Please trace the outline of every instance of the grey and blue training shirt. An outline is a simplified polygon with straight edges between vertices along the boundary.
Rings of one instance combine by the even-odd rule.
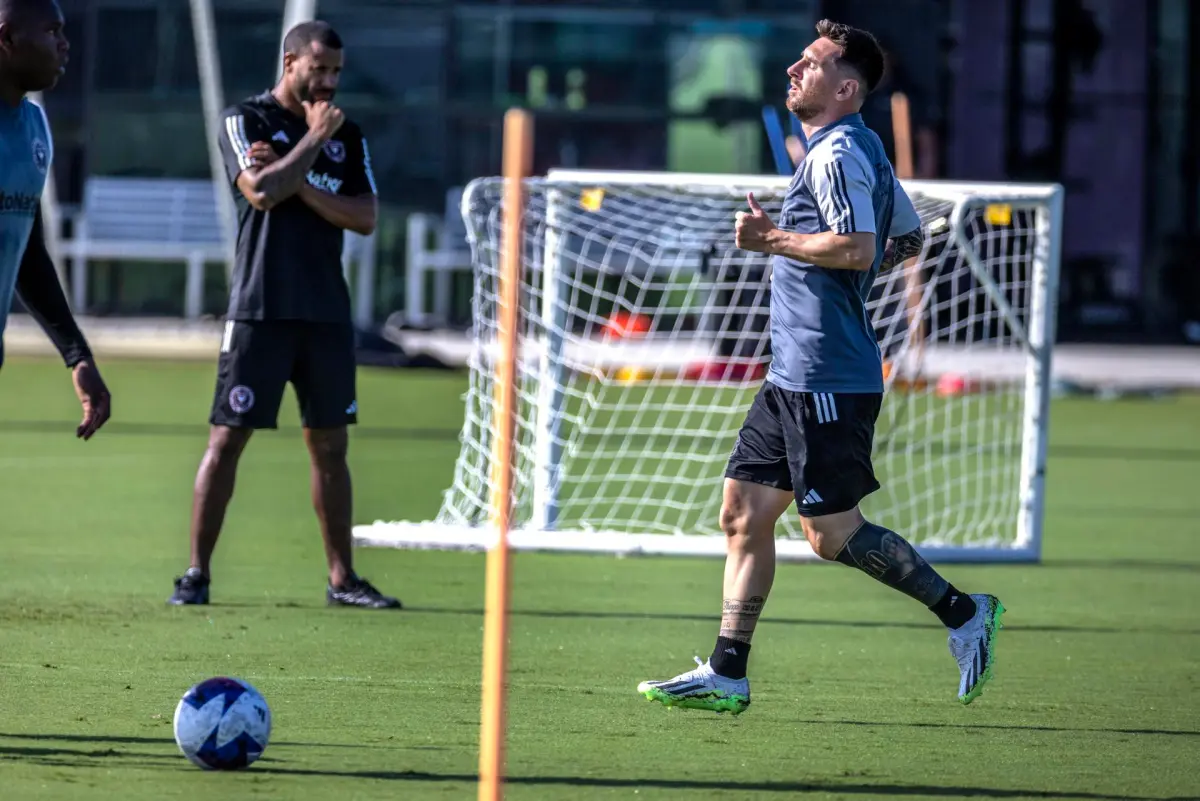
[[[869,271],[823,268],[776,255],[772,260],[771,335],[773,358],[767,380],[789,391],[832,393],[875,393],[883,391],[881,355],[865,303],[879,270],[887,240],[910,232],[920,226],[919,216],[895,175],[879,137],[864,124],[860,115],[851,114],[823,128],[809,138],[806,156],[799,165],[785,197],[778,223],[780,229],[805,234],[870,232],[876,235],[876,255]]]

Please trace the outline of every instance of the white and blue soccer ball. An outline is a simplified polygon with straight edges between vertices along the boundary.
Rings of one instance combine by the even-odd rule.
[[[268,743],[271,732],[271,712],[263,696],[250,684],[235,678],[215,677],[196,684],[185,693],[177,706],[174,718],[174,735],[180,750],[193,763],[205,770],[235,770],[247,767],[260,758]]]

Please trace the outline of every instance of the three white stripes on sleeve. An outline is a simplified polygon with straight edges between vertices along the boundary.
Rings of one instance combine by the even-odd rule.
[[[239,169],[246,170],[251,166],[248,154],[249,144],[246,140],[244,124],[244,117],[240,115],[232,115],[225,118],[225,127],[232,149],[238,160]]]
[[[830,197],[837,218],[832,222],[835,233],[842,234],[853,233],[857,231],[853,206],[850,200],[844,170],[841,164],[835,161],[825,165],[826,178],[830,188]]]

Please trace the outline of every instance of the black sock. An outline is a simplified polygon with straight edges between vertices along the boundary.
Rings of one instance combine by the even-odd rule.
[[[748,656],[751,648],[750,643],[740,641],[724,637],[718,636],[710,661],[710,665],[715,673],[723,677],[733,679],[741,679],[746,677]]]
[[[971,620],[977,612],[977,606],[973,599],[967,594],[963,593],[950,584],[946,593],[939,601],[929,607],[947,628],[957,629]]]

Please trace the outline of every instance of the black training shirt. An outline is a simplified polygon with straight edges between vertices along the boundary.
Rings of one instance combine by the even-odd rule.
[[[257,141],[269,142],[277,154],[284,157],[309,131],[305,119],[288,110],[268,91],[239,103],[224,112],[219,140],[226,171],[238,208],[238,237],[227,318],[245,320],[291,320],[349,323],[351,319],[349,294],[342,269],[343,230],[323,219],[296,195],[265,211],[254,209],[236,186],[237,175],[249,166],[247,151]],[[318,189],[344,196],[377,194],[366,141],[359,127],[347,119],[325,146],[307,175],[307,182]]]

